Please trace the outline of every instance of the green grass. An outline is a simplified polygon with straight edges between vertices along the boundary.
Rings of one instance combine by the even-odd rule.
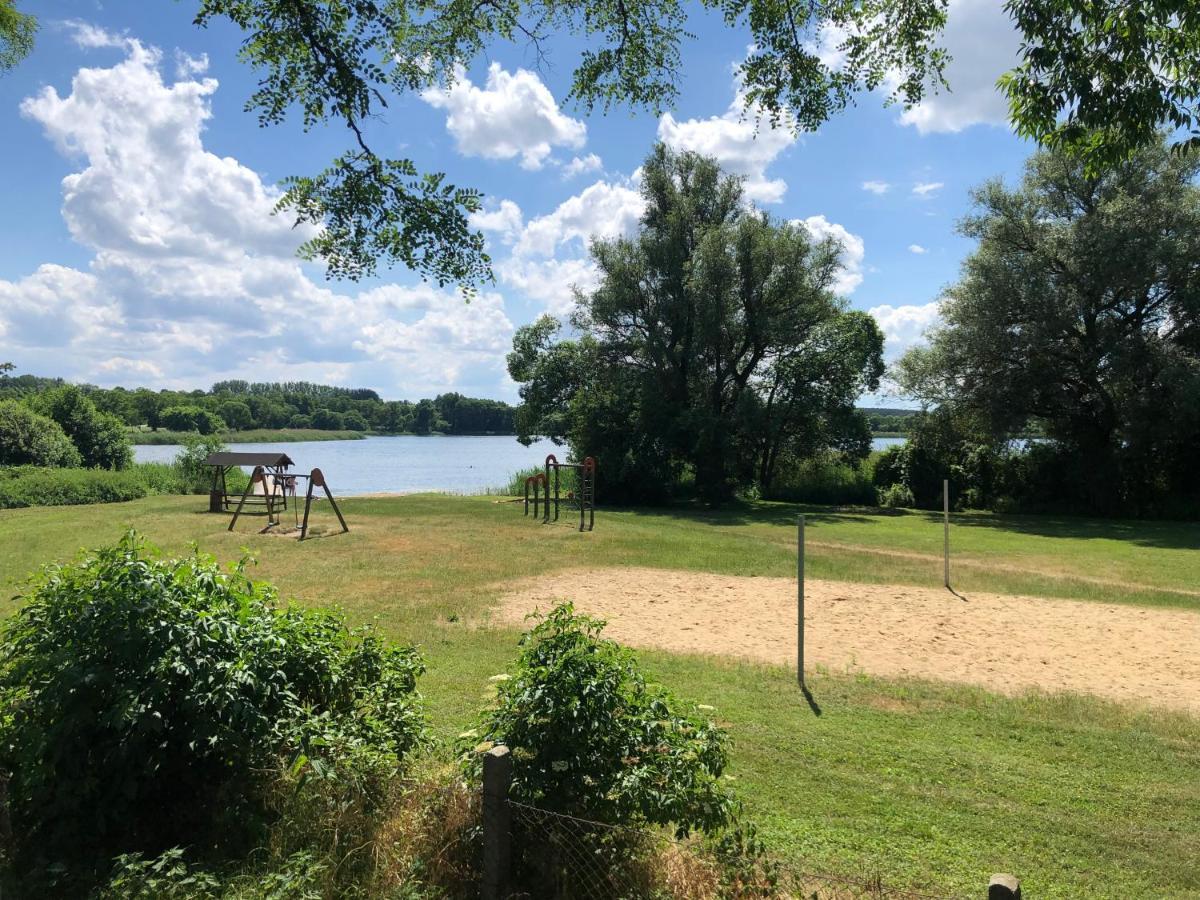
[[[347,430],[328,431],[308,428],[306,429],[256,429],[224,432],[217,436],[227,443],[259,443],[358,440],[368,436],[362,432]],[[127,431],[132,443],[144,445],[174,445],[183,443],[184,439],[195,435],[190,432],[182,432],[166,430],[148,431],[132,428]]]
[[[716,707],[734,739],[732,782],[771,847],[806,868],[857,876],[879,873],[892,886],[980,897],[990,872],[1010,870],[1023,878],[1030,897],[1179,897],[1200,895],[1200,719],[1079,697],[1030,694],[1009,699],[968,687],[818,673],[809,680],[820,716],[803,700],[787,670],[710,659],[643,652],[649,671],[676,692]],[[390,636],[422,645],[430,668],[422,682],[436,733],[446,740],[466,728],[487,696],[487,677],[505,670],[515,655],[516,632],[480,627],[481,617],[501,582],[578,565],[646,565],[737,574],[790,575],[794,568],[794,506],[755,504],[724,510],[600,511],[595,533],[580,535],[568,526],[542,527],[521,516],[520,504],[425,495],[344,501],[352,533],[304,543],[257,535],[248,521],[238,535],[225,532],[227,517],[203,514],[204,498],[154,497],[125,504],[0,512],[0,608],[32,567],[113,538],[132,524],[172,552],[185,552],[192,541],[227,561],[248,547],[259,559],[256,573],[305,603],[342,605],[356,622],[375,618]],[[1200,570],[1190,525],[971,515],[954,516],[955,579],[960,591],[989,590],[1200,609]],[[808,565],[810,575],[857,581],[941,584],[941,528],[937,516],[808,508]],[[332,527],[332,514],[319,508],[316,524]]]

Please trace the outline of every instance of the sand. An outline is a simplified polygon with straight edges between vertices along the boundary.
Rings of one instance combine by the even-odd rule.
[[[1200,612],[972,592],[964,597],[945,590],[899,585],[873,585],[811,580],[806,583],[806,667],[969,683],[1010,695],[1031,689],[1079,692],[1200,713]],[[579,610],[606,619],[608,635],[626,644],[684,653],[718,655],[794,667],[796,640],[796,587],[793,579],[731,576],[644,568],[571,570],[505,587],[493,615],[504,623],[520,623],[528,612],[570,598]]]

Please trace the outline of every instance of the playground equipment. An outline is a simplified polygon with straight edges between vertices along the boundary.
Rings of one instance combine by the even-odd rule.
[[[255,489],[250,495],[242,497],[243,503],[255,507],[262,507],[269,519],[273,519],[276,508],[287,509],[286,491],[276,492],[273,488],[276,481],[285,481],[293,476],[287,475],[288,469],[295,464],[285,453],[216,452],[211,454],[204,460],[204,465],[213,469],[213,477],[209,497],[209,512],[228,512],[237,500],[237,495],[229,495],[226,478],[228,472],[234,467],[252,466],[262,470],[262,477],[256,483],[252,478],[251,487]],[[260,485],[263,493],[256,493]]]
[[[306,539],[315,488],[321,488],[336,515],[344,534],[350,530],[329,488],[325,477],[319,468],[315,468],[307,475],[298,473],[290,474],[271,473],[262,465],[256,465],[250,480],[235,509],[227,530],[233,531],[248,501],[253,502],[252,498],[261,497],[268,519],[264,532],[280,524],[277,512],[281,509],[287,510],[287,497],[290,492],[293,499],[294,530],[300,530],[299,540]],[[297,479],[307,480],[306,495],[302,522],[295,501]],[[264,486],[262,495],[256,493],[258,484]]]
[[[586,457],[581,464],[559,463],[554,454],[549,454],[545,461],[545,470],[527,478],[525,482],[524,514],[529,515],[530,498],[532,493],[534,515],[537,519],[541,506],[543,524],[559,521],[560,506],[564,501],[560,493],[562,469],[578,472],[578,490],[569,494],[565,501],[579,509],[580,516],[579,531],[594,530],[596,463],[592,457]],[[553,483],[553,497],[551,497],[551,483]],[[553,518],[551,518],[551,504],[553,504]]]

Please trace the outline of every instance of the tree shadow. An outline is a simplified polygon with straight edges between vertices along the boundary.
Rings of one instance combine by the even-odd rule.
[[[637,516],[674,518],[717,527],[759,524],[795,526],[798,515],[804,514],[808,523],[847,523],[870,524],[880,518],[892,518],[910,516],[937,517],[922,511],[902,510],[857,506],[823,506],[812,504],[793,504],[781,502],[736,501],[716,506],[698,503],[679,503],[670,505],[643,507],[607,507],[607,509]]]
[[[951,515],[951,528],[979,528],[1040,537],[1080,540],[1111,540],[1162,549],[1200,549],[1200,525],[1194,522],[1158,520],[1105,519],[1058,515],[968,513]]]

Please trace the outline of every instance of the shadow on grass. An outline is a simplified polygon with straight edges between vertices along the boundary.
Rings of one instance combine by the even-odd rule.
[[[1161,549],[1200,549],[1200,523],[1183,521],[1108,519],[1048,514],[1000,514],[983,511],[951,513],[951,528],[980,528],[1038,537],[1084,540],[1112,540]],[[735,526],[755,524],[795,525],[798,514],[805,514],[807,524],[852,524],[871,525],[882,519],[905,518],[926,520],[930,525],[941,524],[941,511],[845,506],[822,506],[769,501],[763,502],[736,501],[720,506],[692,503],[658,507],[621,507],[608,509],[638,516],[666,517],[715,526]]]

